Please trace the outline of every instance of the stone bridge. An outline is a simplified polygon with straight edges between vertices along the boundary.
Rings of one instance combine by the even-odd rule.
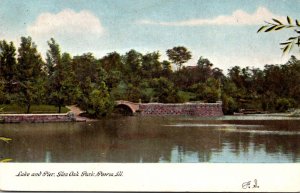
[[[136,103],[128,101],[123,100],[120,100],[116,101],[116,108],[121,108],[133,115],[134,114],[138,113],[143,116],[150,115],[156,115],[160,116],[167,115],[186,115],[206,117],[219,116],[223,116],[222,107],[222,103],[223,102],[219,101],[215,103],[201,103],[197,102],[189,103],[173,103],[175,104],[167,103]]]

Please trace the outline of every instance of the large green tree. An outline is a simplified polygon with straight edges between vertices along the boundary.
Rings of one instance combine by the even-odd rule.
[[[75,75],[72,69],[72,60],[70,54],[67,53],[61,54],[60,47],[52,37],[49,42],[48,40],[49,49],[47,53],[47,60],[48,84],[49,98],[51,103],[54,103],[58,108],[58,113],[61,113],[61,107],[68,103],[73,102],[79,92],[79,88],[75,85]]]
[[[91,99],[90,95],[93,91],[94,89],[99,90],[102,83],[103,82],[105,83],[107,79],[107,74],[103,68],[101,66],[101,61],[97,60],[91,53],[87,53],[82,55],[73,57],[73,61],[72,63],[73,69],[75,73],[75,80],[76,78],[75,84],[77,84],[79,88],[80,92],[79,96],[78,96],[76,101],[79,106],[84,110],[86,110],[90,109],[90,99]],[[106,83],[105,86],[107,88]]]
[[[98,76],[98,68],[100,65],[96,58],[94,57],[92,53],[87,53],[82,55],[73,57],[73,61],[72,63],[73,69],[75,73],[76,78],[76,82],[80,88],[81,91],[83,96],[86,97],[88,96],[91,90],[90,91],[91,84],[95,84],[97,82]]]
[[[20,46],[18,50],[18,55],[17,62],[18,60],[17,69],[18,73],[17,74],[17,78],[19,90],[19,94],[17,98],[18,102],[27,106],[26,112],[29,113],[30,111],[31,104],[40,100],[41,90],[40,88],[42,87],[43,81],[41,81],[42,75],[43,75],[42,68],[44,64],[42,60],[41,56],[37,49],[37,47],[30,37],[21,37],[21,42]]]
[[[114,103],[108,91],[108,89],[105,84],[105,82],[101,81],[98,87],[99,88],[94,88],[89,95],[89,101],[87,111],[90,116],[95,117],[99,117],[104,116],[110,113],[112,110],[114,106]]]

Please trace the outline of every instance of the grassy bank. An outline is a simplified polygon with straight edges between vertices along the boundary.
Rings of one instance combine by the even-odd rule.
[[[23,107],[16,104],[10,104],[6,105],[1,104],[0,107],[0,109],[3,109],[0,112],[0,114],[19,114],[26,113],[26,108],[24,105]],[[58,113],[58,107],[57,107],[53,105],[32,105],[30,109],[30,113],[38,114],[41,113],[41,114],[46,113]],[[61,109],[61,113],[65,113],[69,111],[69,109],[65,107],[62,107]]]

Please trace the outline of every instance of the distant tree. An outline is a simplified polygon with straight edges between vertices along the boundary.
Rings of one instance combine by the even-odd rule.
[[[137,51],[132,49],[133,50],[131,50],[125,54],[124,59],[125,64],[127,72],[129,73],[136,74],[134,73],[139,73],[141,68],[142,60],[142,54],[138,52]]]
[[[3,92],[5,92],[5,94],[8,98],[8,95],[12,93],[14,89],[14,85],[17,73],[16,70],[16,49],[13,43],[12,42],[8,43],[4,40],[3,40],[1,41],[0,42],[0,76],[3,82]]]
[[[235,112],[237,112],[239,107],[238,106],[237,101],[238,89],[234,83],[233,81],[232,81],[228,78],[226,78],[223,82],[222,86],[222,90],[221,95],[223,107],[223,112],[226,114],[232,114]]]
[[[241,89],[244,88],[243,80],[242,75],[242,70],[239,66],[235,66],[231,68],[228,71],[228,78],[234,83],[235,83],[236,86]]]
[[[7,93],[5,91],[5,82],[3,78],[1,78],[0,81],[0,104],[2,104],[6,101],[7,97]]]
[[[300,60],[298,60],[295,56],[291,56],[290,60],[289,61],[286,65],[289,67],[287,68],[289,69],[285,70],[286,77],[285,75],[288,86],[288,96],[292,98],[296,101],[299,106],[300,104]]]
[[[162,69],[162,68],[161,64],[159,60],[160,56],[159,52],[151,52],[153,53],[148,53],[144,55],[143,54],[142,61],[142,73],[145,79],[146,78],[157,78],[161,75]]]
[[[122,71],[124,79],[125,82],[133,84],[133,86],[137,87],[139,84],[142,78],[141,67],[142,69],[142,59],[143,55],[135,50],[131,50],[121,57],[122,58],[124,65],[123,71]]]
[[[35,44],[30,37],[21,37],[21,42],[20,46],[18,50],[18,56],[17,61],[18,59],[17,72],[18,70],[17,78],[19,85],[19,93],[17,98],[18,102],[27,106],[26,112],[29,113],[30,111],[31,104],[39,100],[41,90],[36,88],[41,86],[42,81],[38,81],[42,78],[42,66],[44,65],[41,56],[38,52]]]
[[[300,87],[300,62],[295,59],[295,61],[292,57],[288,63],[281,65],[266,65],[264,71],[265,74],[264,89],[270,95],[265,97],[267,102],[269,102],[269,107],[274,108],[278,111],[278,108],[276,108],[277,104],[279,98],[285,99],[291,102],[290,104],[293,106],[300,103],[299,91]],[[295,102],[290,101],[295,101]]]
[[[114,52],[107,54],[107,55],[100,59],[101,66],[105,71],[107,75],[106,80],[106,86],[107,86],[109,90],[111,90],[117,86],[122,79],[123,77],[122,70],[123,72],[124,66],[122,60],[122,58],[120,54],[116,52]]]
[[[116,86],[112,88],[111,93],[110,93],[112,97],[116,100],[125,100],[126,98],[126,94],[128,87],[128,86],[125,82],[124,80],[121,80]]]
[[[8,43],[4,40],[0,41],[0,76],[4,78],[7,81],[11,81],[16,74],[16,49],[13,43],[12,42]]]
[[[150,86],[152,86],[151,83],[152,81],[153,83],[153,79],[145,79],[147,80],[142,80],[142,81],[139,86],[140,96],[141,94],[140,98],[142,101],[143,102],[151,102],[151,100],[153,100],[155,94],[154,89]]]
[[[127,86],[127,88],[124,96],[123,97],[128,100],[134,102],[139,102],[139,99],[141,99],[141,91],[138,86],[134,86],[133,84],[129,83]]]
[[[113,71],[108,71],[107,74],[106,81],[105,81],[107,86],[110,92],[111,89],[112,91],[112,89],[117,87],[122,79],[123,79],[123,75],[121,71],[115,70],[111,70]]]
[[[183,64],[185,63],[192,58],[191,52],[186,48],[182,46],[177,46],[179,47],[173,47],[172,49],[168,49],[166,52],[168,57],[169,57],[169,60],[178,66],[178,70],[180,70]]]
[[[172,73],[172,69],[171,64],[169,61],[164,60],[162,63],[162,76],[166,77],[166,78],[170,79]]]
[[[121,55],[120,54],[116,52],[111,52],[113,53],[108,53],[107,55],[100,59],[101,65],[103,69],[107,72],[114,71],[122,71],[123,66],[122,61]]]
[[[178,94],[176,88],[172,82],[167,79],[163,77],[159,77],[161,78],[157,78],[153,79],[152,86],[154,90],[154,98],[155,96],[158,100],[158,102],[167,103],[174,103],[178,102],[179,99]]]
[[[300,47],[300,23],[296,18],[294,22],[292,20],[288,15],[287,18],[287,22],[286,24],[283,22],[273,18],[272,21],[273,22],[266,22],[266,25],[261,26],[257,32],[269,32],[276,31],[284,29],[292,29],[298,35],[290,37],[287,41],[280,43],[280,44],[282,47],[283,54],[287,53],[292,49],[294,45],[298,45],[296,46]]]
[[[212,71],[212,76],[216,79],[223,80],[225,77],[224,73],[223,75],[223,70],[219,68],[215,67],[217,68],[213,68]]]
[[[251,71],[252,77],[251,75],[250,85],[251,83],[249,90],[251,92],[259,96],[260,94],[261,96],[264,92],[264,73],[261,69],[257,68],[252,68]]]
[[[191,68],[183,67],[182,69],[174,72],[171,77],[172,77],[172,82],[177,86],[175,87],[181,90],[186,90],[194,84],[198,83],[201,77],[201,74],[199,74],[199,70],[195,67]]]
[[[214,103],[222,98],[219,97],[221,97],[220,84],[219,80],[212,78],[208,78],[205,84],[204,92],[203,93],[205,101],[212,103]]]
[[[264,86],[265,84],[264,90],[267,91],[273,92],[276,95],[280,95],[285,92],[286,86],[285,88],[284,76],[282,73],[281,66],[279,65],[265,65],[264,71],[265,77]]]
[[[99,72],[102,72],[101,62],[96,59],[92,53],[86,53],[79,56],[74,56],[73,59],[73,64],[72,62],[74,73],[75,71],[76,78],[80,86],[85,86],[83,85],[85,81],[85,80],[89,78],[92,83],[99,83],[105,79],[104,74],[100,74],[104,76],[99,76]]]
[[[221,99],[220,83],[219,80],[218,80],[211,77],[207,79],[205,83],[202,83],[194,84],[192,88],[193,88],[193,90],[196,95],[196,100],[199,100],[209,102],[211,103],[216,102],[216,101]]]
[[[208,78],[212,76],[213,72],[212,69],[213,65],[214,64],[210,62],[209,59],[202,57],[200,57],[197,62],[197,66],[199,71],[199,73],[198,73],[200,77],[199,77],[201,82],[206,82]]]
[[[198,60],[197,62],[197,66],[200,68],[212,68],[213,67],[213,63],[211,62],[210,61],[210,60],[201,56]]]

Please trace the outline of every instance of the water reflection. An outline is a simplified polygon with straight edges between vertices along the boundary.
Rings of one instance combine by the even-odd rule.
[[[51,152],[50,151],[46,151],[45,156],[45,161],[46,163],[50,163],[51,161]]]
[[[299,126],[300,120],[223,120],[203,119],[187,117],[122,117],[102,120],[97,122],[85,123],[6,124],[1,125],[0,136],[6,136],[14,139],[10,144],[0,143],[0,158],[12,158],[16,162],[128,162],[132,163],[151,162],[222,162],[253,162],[257,163],[266,162],[300,162],[300,130]]]

